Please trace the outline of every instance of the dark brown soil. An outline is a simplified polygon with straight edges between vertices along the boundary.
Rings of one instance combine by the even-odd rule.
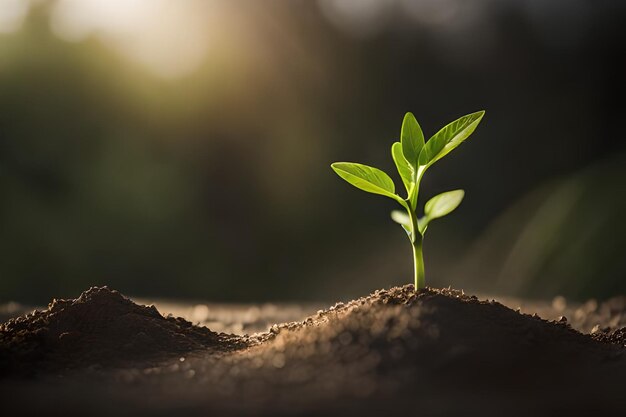
[[[494,301],[482,301],[453,290],[424,289],[416,293],[411,285],[381,291],[345,304],[338,304],[303,321],[273,326],[269,332],[249,337],[228,336],[190,325],[182,319],[164,318],[153,308],[138,306],[108,289],[91,289],[76,300],[53,303],[47,311],[8,322],[0,328],[0,349],[4,379],[0,384],[8,409],[32,414],[55,411],[67,415],[301,415],[313,416],[348,415],[479,415],[483,416],[602,415],[624,415],[626,363],[624,329],[608,332],[597,330],[591,336],[572,329],[565,320],[549,321],[514,311]],[[38,368],[37,377],[29,380],[17,378],[15,372]],[[65,334],[74,335],[64,343]]]
[[[93,287],[74,300],[53,300],[46,310],[34,312],[25,316],[12,319],[0,326],[0,375],[11,373],[27,374],[53,372],[68,369],[92,367],[123,367],[163,360],[165,358],[196,350],[219,351],[234,350],[245,345],[241,338],[212,332],[204,327],[198,327],[181,318],[163,317],[154,306],[139,306],[116,291]]]

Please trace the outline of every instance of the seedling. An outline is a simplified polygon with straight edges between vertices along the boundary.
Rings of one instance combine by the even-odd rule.
[[[461,117],[444,127],[426,142],[420,126],[412,113],[407,113],[403,120],[399,142],[392,143],[391,154],[408,196],[403,198],[395,192],[394,182],[386,173],[376,168],[357,163],[345,162],[336,162],[331,165],[332,169],[347,182],[364,191],[385,196],[397,201],[404,209],[391,211],[391,218],[404,229],[412,245],[413,251],[415,289],[425,288],[425,274],[423,258],[423,241],[425,233],[431,221],[449,214],[458,207],[464,197],[464,191],[459,189],[442,193],[432,198],[425,204],[423,217],[418,217],[417,208],[420,181],[427,169],[465,141],[474,131],[484,115],[484,110]]]

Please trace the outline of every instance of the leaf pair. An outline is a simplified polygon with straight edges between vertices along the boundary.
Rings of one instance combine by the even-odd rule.
[[[484,116],[484,111],[479,111],[462,117],[447,125],[425,142],[422,129],[412,113],[406,113],[402,124],[400,144],[394,144],[392,148],[392,155],[399,173],[407,190],[409,200],[413,209],[416,207],[418,186],[422,176],[426,169],[460,145],[473,132]]]
[[[421,177],[427,168],[457,147],[474,131],[484,115],[484,111],[480,111],[462,117],[447,125],[425,142],[422,129],[412,113],[407,113],[404,118],[401,130],[401,141],[393,144],[391,150],[392,156],[408,195],[406,201],[396,194],[393,180],[384,172],[376,168],[357,163],[343,162],[334,163],[330,166],[340,177],[356,187],[367,192],[386,196],[397,201],[406,208],[408,202],[412,210],[416,209],[418,187]]]
[[[425,205],[424,216],[418,219],[418,224],[419,232],[423,235],[427,229],[428,225],[432,220],[443,217],[455,210],[460,204],[464,197],[464,190],[459,189],[442,193],[430,199]],[[398,210],[393,210],[390,217],[397,223],[399,224],[410,234],[411,223],[410,216],[405,212]]]

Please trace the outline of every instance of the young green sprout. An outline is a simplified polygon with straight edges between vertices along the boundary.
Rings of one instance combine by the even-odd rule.
[[[331,165],[332,169],[342,178],[359,189],[391,198],[398,202],[404,210],[393,210],[390,217],[405,230],[413,247],[415,289],[425,288],[425,275],[422,248],[425,233],[431,221],[449,214],[458,207],[464,196],[464,190],[447,191],[432,198],[425,204],[423,217],[417,215],[417,206],[420,182],[426,170],[466,140],[474,131],[484,115],[484,111],[479,111],[462,117],[447,125],[425,142],[423,133],[420,126],[412,113],[407,113],[403,120],[399,142],[392,143],[391,154],[408,195],[405,199],[395,193],[395,185],[391,178],[384,172],[376,168],[357,163],[337,162]]]

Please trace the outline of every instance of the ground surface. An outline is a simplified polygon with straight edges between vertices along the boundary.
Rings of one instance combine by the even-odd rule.
[[[369,296],[313,313],[315,306],[233,306],[156,304],[164,311],[178,313],[212,328],[195,326],[184,319],[162,316],[156,308],[137,305],[117,292],[95,287],[74,300],[55,300],[48,309],[8,321],[0,327],[0,395],[7,415],[218,415],[429,415],[624,415],[626,363],[626,300],[622,298],[571,306],[559,297],[551,303],[533,303],[505,300],[509,306],[540,315],[523,314],[494,301],[480,300],[452,290],[425,289],[416,293],[411,285],[377,292]],[[296,319],[300,321],[270,326],[270,331],[247,335],[243,334],[265,329],[269,324]],[[6,316],[19,313],[19,305],[6,306]]]

